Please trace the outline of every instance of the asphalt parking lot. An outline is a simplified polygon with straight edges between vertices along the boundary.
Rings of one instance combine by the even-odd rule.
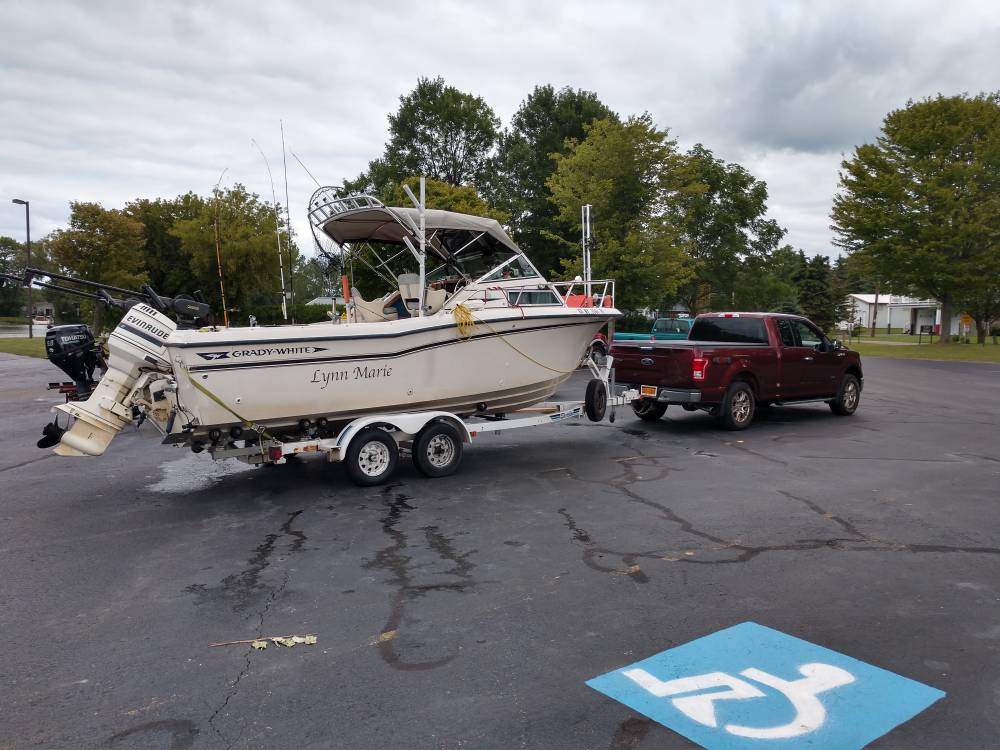
[[[718,431],[706,415],[670,410],[659,424],[642,423],[623,410],[615,424],[575,423],[487,436],[470,446],[457,476],[424,480],[407,464],[391,486],[358,490],[337,466],[315,460],[262,469],[226,465],[160,445],[151,427],[121,435],[102,459],[62,459],[33,446],[55,400],[43,387],[59,373],[46,361],[0,355],[0,572],[0,748],[218,748],[593,748],[620,750],[697,747],[682,737],[585,686],[586,680],[649,655],[744,621],[760,623],[939,688],[948,696],[869,746],[883,750],[995,748],[1000,730],[1000,366],[868,359],[861,408],[853,418],[834,418],[824,404],[770,410],[743,434]],[[317,645],[255,651],[245,644],[210,648],[212,643],[288,634],[316,634]],[[561,395],[582,396],[583,379],[576,377]]]

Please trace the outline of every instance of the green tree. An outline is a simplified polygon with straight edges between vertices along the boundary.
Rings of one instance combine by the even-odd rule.
[[[566,154],[555,154],[556,169],[546,182],[557,210],[556,219],[580,232],[580,205],[592,204],[596,245],[592,252],[594,277],[610,276],[617,280],[618,303],[624,308],[659,307],[674,297],[679,286],[690,277],[690,270],[678,231],[667,218],[666,209],[678,160],[676,145],[665,130],[657,130],[648,113],[622,122],[611,119],[598,120],[585,127],[587,137],[581,141],[571,141]],[[565,268],[570,275],[578,273],[580,249],[576,243],[562,240]]]
[[[438,209],[493,218],[504,223],[508,217],[501,211],[491,208],[472,186],[466,185],[458,186],[428,177],[425,182],[425,204],[428,209]],[[419,177],[409,177],[394,186],[391,196],[391,204],[399,206],[412,206],[413,204],[403,191],[403,185],[408,186],[415,196],[419,197]]]
[[[736,280],[744,264],[765,259],[776,249],[785,232],[775,221],[766,218],[768,192],[766,183],[757,179],[739,164],[724,162],[701,144],[696,144],[681,160],[674,175],[674,190],[669,206],[669,212],[674,223],[682,229],[682,236],[695,263],[695,277],[681,288],[681,297],[691,312],[700,312],[708,306],[727,307],[733,304]]]
[[[836,321],[837,307],[833,292],[829,259],[823,255],[817,255],[806,262],[803,276],[799,286],[798,300],[805,316],[811,320],[823,331],[831,331]]]
[[[971,97],[938,95],[888,113],[875,143],[857,146],[852,157],[841,162],[840,191],[834,199],[832,216],[837,245],[853,256],[864,258],[872,272],[894,291],[910,291],[939,300],[943,319],[948,326],[958,303],[983,285],[982,274],[997,271],[1000,248],[1000,92]],[[947,344],[951,337],[944,335],[938,341]]]
[[[195,290],[192,286],[191,257],[183,251],[180,237],[171,232],[178,221],[194,219],[204,210],[206,199],[189,192],[173,199],[138,199],[125,205],[125,213],[141,222],[144,228],[144,243],[143,254],[150,284],[157,292],[169,296],[183,293],[189,294]]]
[[[395,114],[389,116],[389,138],[383,156],[371,162],[367,171],[354,180],[344,182],[347,191],[370,191],[382,196],[390,195],[396,184],[409,177],[422,175],[456,186],[472,184],[481,176],[485,162],[496,143],[500,121],[482,98],[466,93],[446,84],[443,78],[419,78],[415,90],[400,98],[400,106]]]
[[[551,199],[545,183],[557,167],[551,155],[566,153],[570,143],[585,138],[585,126],[599,119],[617,120],[617,116],[591,92],[567,87],[557,90],[552,85],[536,86],[513,116],[509,129],[500,134],[496,154],[489,162],[486,176],[481,187],[487,200],[508,215],[513,237],[546,276],[559,270],[560,244],[550,239],[554,235],[566,237],[573,227],[558,220],[558,209]]]
[[[180,252],[190,258],[191,286],[201,289],[216,311],[222,309],[218,280],[215,234],[216,210],[219,218],[220,252],[227,305],[229,309],[249,315],[254,305],[280,304],[281,294],[274,208],[237,182],[231,189],[219,192],[217,207],[214,200],[202,201],[194,217],[177,221],[168,232],[180,240]],[[282,226],[281,239],[283,256],[288,236]],[[292,245],[293,257],[298,253]]]
[[[25,257],[24,245],[13,238],[6,236],[0,236],[0,273],[4,273],[19,276],[23,273]],[[14,282],[0,281],[0,316],[17,316],[26,300],[26,296],[19,285]]]
[[[136,289],[148,280],[144,265],[143,251],[144,239],[142,223],[118,209],[105,209],[99,203],[71,202],[68,228],[54,231],[45,241],[52,260],[57,266],[55,270],[87,279],[126,288]],[[93,310],[95,332],[101,332],[106,316],[104,306],[88,304],[83,309]]]

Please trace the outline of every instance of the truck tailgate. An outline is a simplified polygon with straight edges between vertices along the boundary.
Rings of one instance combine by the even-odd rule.
[[[692,378],[692,363],[697,351],[697,347],[685,341],[667,343],[649,342],[615,342],[612,351],[614,357],[615,377],[618,382],[676,388],[694,388],[695,384]]]

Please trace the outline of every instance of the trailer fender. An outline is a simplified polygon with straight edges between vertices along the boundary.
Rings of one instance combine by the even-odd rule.
[[[441,411],[431,411],[429,412],[370,415],[356,419],[343,429],[337,438],[335,447],[341,456],[345,455],[347,449],[352,439],[363,429],[370,426],[389,426],[397,431],[390,433],[397,442],[414,438],[428,423],[435,421],[446,421],[454,425],[465,443],[471,442],[471,434],[467,425],[453,413]]]

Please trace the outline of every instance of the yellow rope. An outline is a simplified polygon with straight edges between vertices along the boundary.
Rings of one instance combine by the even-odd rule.
[[[458,304],[453,310],[453,315],[456,321],[459,335],[466,339],[472,334],[477,324],[481,324],[498,336],[506,344],[522,356],[542,368],[560,374],[571,374],[576,368],[569,370],[563,370],[551,367],[540,362],[506,339],[506,335],[492,327],[487,321],[477,320],[471,310],[462,304]]]
[[[192,377],[188,369],[183,368],[186,375],[193,386],[224,409],[236,417],[247,428],[255,432],[261,437],[265,437],[271,440],[276,439],[268,433],[264,427],[246,419],[236,412],[212,392]]]

